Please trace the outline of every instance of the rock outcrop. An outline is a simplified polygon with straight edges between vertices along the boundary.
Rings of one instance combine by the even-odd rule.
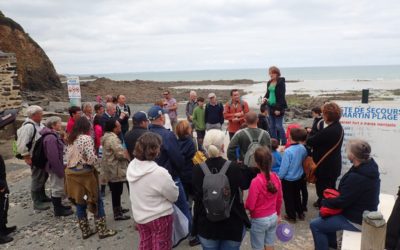
[[[20,25],[11,19],[4,16],[0,10],[0,50],[6,52],[15,53],[17,60],[17,78],[22,90],[44,90],[56,88],[60,88],[61,84],[60,80],[52,63],[43,50],[24,30]]]

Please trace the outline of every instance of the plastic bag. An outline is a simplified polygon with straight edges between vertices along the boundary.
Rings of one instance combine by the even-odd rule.
[[[172,237],[173,247],[177,247],[180,243],[182,241],[186,239],[189,235],[189,222],[187,218],[179,208],[175,205],[173,205],[174,212],[173,215],[173,228]]]

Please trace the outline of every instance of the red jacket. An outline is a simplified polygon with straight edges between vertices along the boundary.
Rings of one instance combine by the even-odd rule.
[[[224,119],[228,120],[228,130],[230,133],[234,133],[238,131],[243,123],[245,123],[244,116],[244,114],[249,112],[249,107],[247,102],[243,100],[240,100],[240,102],[236,104],[233,104],[232,101],[227,102],[224,107]],[[234,117],[235,118],[234,114],[237,113],[242,112],[245,113],[238,117],[240,120],[236,122],[233,121]]]

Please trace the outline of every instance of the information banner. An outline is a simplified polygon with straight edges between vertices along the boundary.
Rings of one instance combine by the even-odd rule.
[[[343,166],[342,175],[351,167],[351,163],[348,161],[345,149],[348,141],[353,138],[363,139],[369,142],[371,146],[373,156],[379,166],[381,176],[381,192],[387,193],[395,195],[400,183],[400,153],[399,149],[400,135],[400,103],[397,102],[381,104],[377,103],[363,104],[348,102],[338,102],[342,109],[342,117],[340,121],[345,131],[344,141],[342,150]]]
[[[81,106],[81,93],[79,77],[77,76],[70,76],[68,77],[67,78],[67,84],[68,94],[70,101],[70,105],[73,106]]]

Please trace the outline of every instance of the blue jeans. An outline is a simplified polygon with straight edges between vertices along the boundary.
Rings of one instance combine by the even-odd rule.
[[[188,204],[187,199],[183,185],[180,179],[181,178],[175,178],[174,181],[179,190],[179,195],[177,200],[175,203],[175,204],[187,218],[189,222],[189,232],[191,231],[192,225],[192,215]]]
[[[326,250],[330,247],[337,248],[337,244],[336,233],[338,231],[344,230],[351,231],[360,231],[356,227],[351,224],[343,215],[332,216],[327,218],[323,218],[319,217],[314,219],[310,222],[310,227],[313,236],[315,248],[317,250]]]
[[[251,227],[250,232],[252,250],[253,249],[259,250],[257,249],[263,250],[265,246],[274,246],[278,217],[276,213],[274,214],[266,217],[251,219]]]
[[[283,125],[283,122],[284,116],[274,116],[272,111],[270,107],[269,111],[270,111],[269,119],[270,127],[271,137],[275,139],[280,140],[282,145],[285,145],[287,141],[286,135],[285,132]]]
[[[81,205],[77,204],[76,207],[76,212],[78,219],[88,218],[87,217],[87,213],[86,211],[87,207],[86,203],[85,205]],[[105,217],[105,214],[103,201],[101,197],[99,195],[98,202],[98,214],[94,216],[96,217],[94,218],[100,218]]]
[[[199,235],[199,239],[203,250],[240,250],[241,242],[226,240],[213,240],[204,238],[200,236]],[[242,241],[246,233],[246,229],[244,226],[243,230],[243,234],[242,239]]]

